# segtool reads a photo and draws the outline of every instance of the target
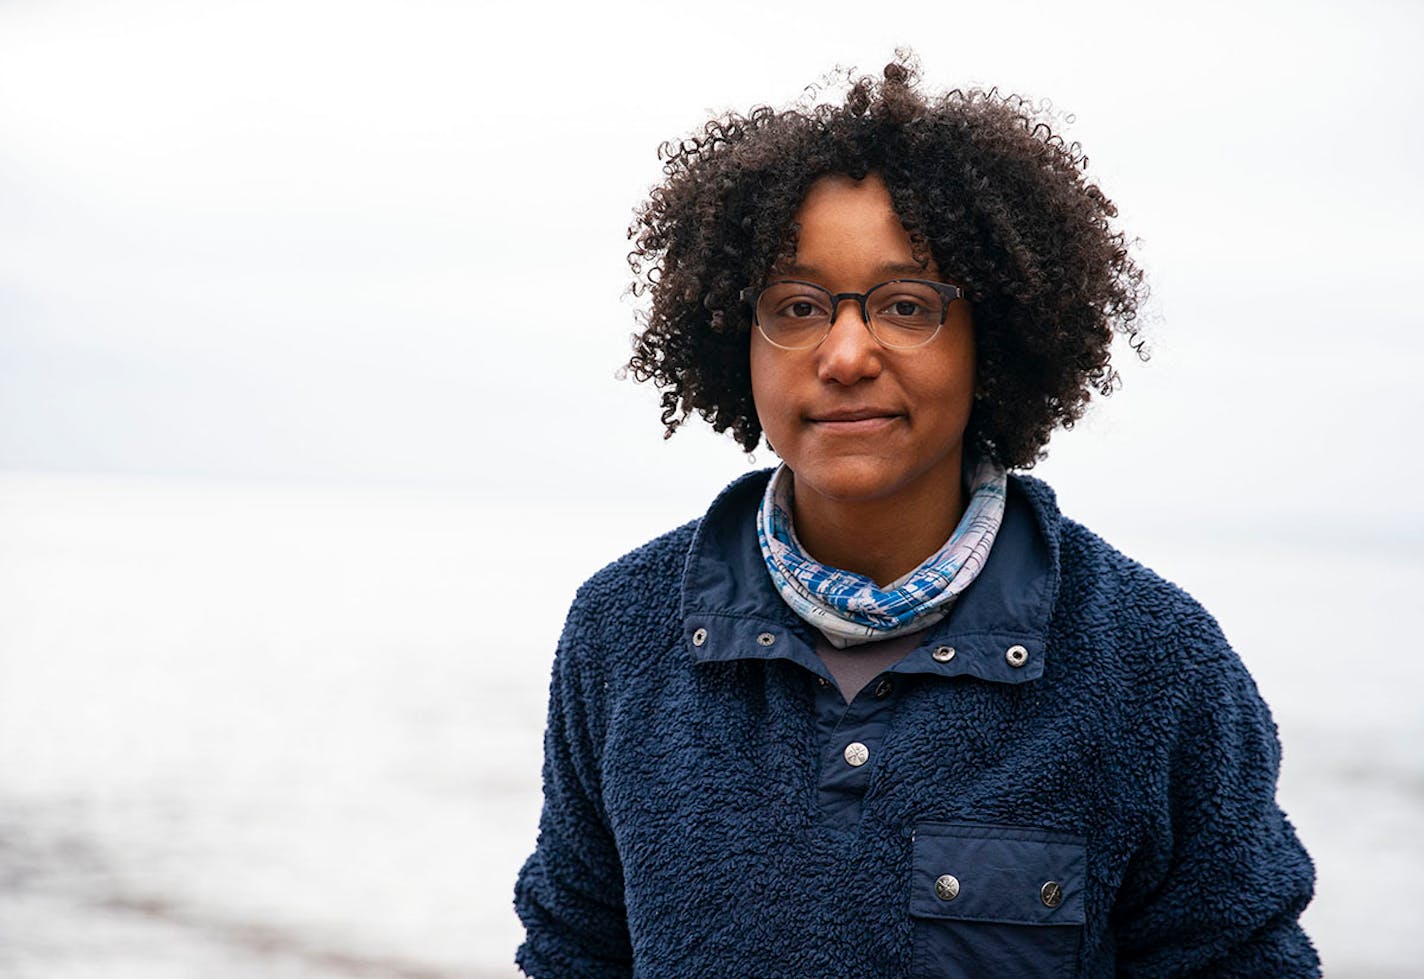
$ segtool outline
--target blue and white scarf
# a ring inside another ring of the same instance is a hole
[[[793,474],[783,463],[771,477],[758,511],[758,539],[768,571],[781,596],[797,615],[821,631],[832,645],[840,649],[925,629],[947,616],[957,596],[974,580],[984,563],[1003,519],[1007,481],[1005,469],[987,458],[976,465],[968,479],[970,498],[966,511],[946,543],[919,566],[882,589],[866,576],[820,564],[805,552],[795,534],[792,518]]]

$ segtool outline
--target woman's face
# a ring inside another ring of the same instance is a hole
[[[772,345],[756,328],[751,333],[750,363],[753,394],[758,417],[768,440],[794,473],[797,499],[810,492],[838,502],[888,500],[929,480],[959,481],[963,438],[971,409],[975,369],[975,351],[969,303],[953,300],[942,329],[925,347],[887,350],[870,335],[856,302],[845,300],[827,336],[817,347],[789,350]],[[824,176],[812,185],[795,217],[800,229],[794,265],[775,270],[771,279],[792,278],[813,282],[835,293],[864,292],[891,278],[912,277],[943,280],[933,262],[923,270],[915,263],[910,241],[879,175],[871,174],[859,182],[845,175]]]

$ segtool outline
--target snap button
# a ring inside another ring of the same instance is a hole
[[[852,742],[844,749],[844,757],[847,763],[854,767],[858,767],[864,764],[868,760],[869,754],[868,748],[862,743],[858,742]]]
[[[943,663],[952,660],[956,654],[956,649],[952,646],[940,646],[933,651],[932,657],[935,661]]]
[[[1047,881],[1042,886],[1040,892],[1040,897],[1044,905],[1050,908],[1055,908],[1062,904],[1063,897],[1063,893],[1060,885],[1054,881]]]
[[[1011,667],[1018,668],[1023,666],[1028,660],[1028,651],[1023,645],[1015,645],[1008,648],[1005,655],[1008,663]]]
[[[817,682],[819,686],[823,689],[828,689],[830,686],[830,681],[823,677],[817,677]]]
[[[700,647],[704,645],[708,637],[708,631],[704,628],[698,628],[693,632],[692,641],[695,646]]]
[[[772,634],[768,632],[762,632],[756,638],[757,643],[764,647],[770,647],[775,643],[776,637]]]
[[[937,878],[935,882],[935,891],[938,898],[945,901],[952,901],[960,894],[960,883],[954,875],[945,874]]]
[[[893,688],[893,683],[888,679],[882,679],[877,685],[874,691],[874,696],[878,698],[882,698],[890,694]]]

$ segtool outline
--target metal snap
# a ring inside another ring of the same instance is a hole
[[[932,652],[932,657],[935,661],[943,663],[948,662],[954,658],[956,654],[956,649],[952,646],[939,646]]]
[[[708,637],[708,631],[704,628],[698,628],[693,632],[692,641],[695,646],[700,647],[704,645]]]
[[[937,878],[935,882],[935,891],[938,898],[945,901],[952,901],[960,894],[960,883],[954,875],[945,874]]]
[[[1061,905],[1063,898],[1063,894],[1061,886],[1057,882],[1049,880],[1043,884],[1040,891],[1040,897],[1044,905],[1050,908],[1055,908]]]
[[[890,694],[893,688],[893,683],[888,679],[882,679],[875,688],[874,692],[874,696],[878,698],[882,698]]]
[[[764,647],[770,647],[775,643],[776,639],[775,635],[768,632],[762,632],[756,638],[757,643]]]
[[[1017,668],[1021,667],[1027,662],[1029,654],[1027,649],[1021,645],[1012,645],[1006,652],[1006,660],[1011,667]]]
[[[844,750],[844,757],[847,763],[854,767],[858,767],[864,764],[868,760],[869,754],[868,748],[862,743],[858,742],[851,742]]]

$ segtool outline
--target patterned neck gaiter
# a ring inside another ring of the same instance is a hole
[[[798,616],[822,632],[832,645],[840,649],[925,629],[946,617],[958,595],[973,581],[982,568],[1003,519],[1007,484],[1006,469],[987,459],[976,464],[968,477],[969,504],[947,542],[915,569],[883,588],[863,575],[820,564],[805,552],[796,536],[792,521],[793,475],[784,463],[772,474],[758,511],[758,538],[765,563],[779,594]]]

